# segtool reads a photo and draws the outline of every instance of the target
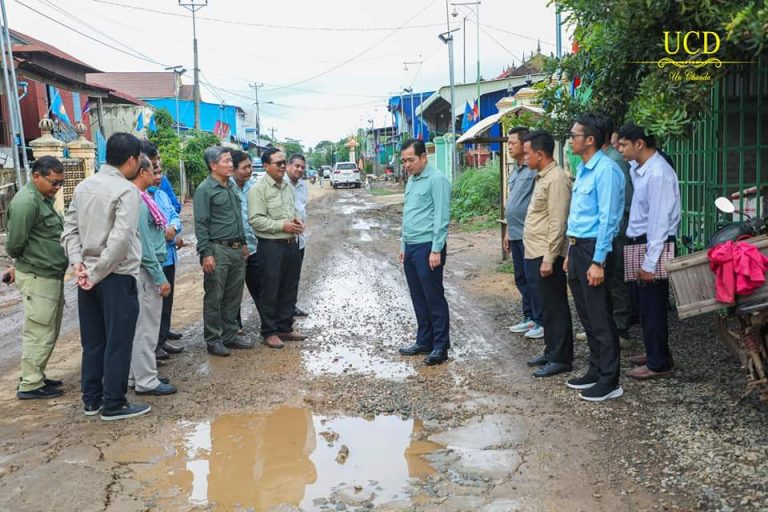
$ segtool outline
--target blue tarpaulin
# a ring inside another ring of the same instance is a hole
[[[391,97],[388,101],[388,108],[393,114],[398,131],[406,131],[406,124],[402,118],[403,114],[410,128],[410,136],[416,138],[420,138],[425,141],[429,141],[431,136],[429,129],[426,123],[417,117],[416,122],[412,124],[413,113],[421,103],[431,97],[434,91],[426,91],[422,92]]]

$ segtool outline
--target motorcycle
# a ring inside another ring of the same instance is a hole
[[[739,300],[736,305],[720,309],[717,321],[719,335],[741,363],[747,378],[747,390],[741,400],[755,392],[761,400],[768,401],[768,297],[744,297]],[[708,247],[713,247],[728,241],[738,241],[752,238],[768,233],[767,216],[749,218],[743,221],[729,223],[721,227],[709,240]],[[722,213],[731,215],[737,210],[728,198],[720,197],[715,202],[716,208]],[[761,295],[756,291],[754,295]]]

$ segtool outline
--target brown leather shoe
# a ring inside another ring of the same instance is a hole
[[[277,333],[277,337],[284,341],[303,341],[307,339],[307,336],[296,331],[293,331],[285,333]]]
[[[272,335],[263,339],[262,343],[270,348],[279,349],[284,347],[284,345],[280,338],[276,335]]]
[[[647,362],[647,355],[644,353],[639,353],[628,357],[628,361],[631,363],[635,365],[645,365]]]
[[[671,370],[660,372],[656,372],[650,369],[646,366],[641,366],[629,371],[625,375],[630,378],[638,380],[647,380],[659,378],[665,378],[673,376],[673,371]]]

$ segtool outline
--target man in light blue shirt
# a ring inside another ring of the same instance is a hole
[[[611,261],[612,242],[618,231],[624,208],[624,175],[618,165],[600,150],[605,138],[605,123],[598,115],[587,114],[578,118],[571,130],[570,138],[573,151],[583,159],[576,174],[569,214],[567,232],[570,245],[565,267],[578,314],[585,329],[590,350],[589,367],[584,376],[567,380],[567,387],[581,390],[580,398],[590,401],[601,401],[621,397],[624,391],[619,384],[619,339],[610,304]]]
[[[163,174],[159,188],[168,196],[176,212],[180,214],[181,208],[181,204],[176,195],[170,182],[167,177]],[[159,158],[158,161],[159,164]]]
[[[285,178],[294,188],[296,210],[306,226],[307,217],[308,189],[304,177],[306,166],[305,158],[302,154],[294,153],[289,158]],[[300,257],[299,278],[301,271],[301,265],[303,265],[305,244],[305,234],[303,233],[298,235],[298,241],[300,252]],[[294,305],[294,316],[307,316],[307,312]]]
[[[234,165],[233,175],[230,179],[240,199],[243,226],[246,242],[244,253],[246,264],[245,282],[255,306],[258,303],[260,277],[258,261],[256,256],[258,245],[258,241],[248,221],[248,192],[252,186],[252,161],[248,153],[241,151],[231,151]],[[238,316],[239,326],[242,330],[242,319]]]
[[[403,355],[428,354],[424,361],[428,365],[440,364],[447,360],[447,352],[450,347],[449,328],[449,311],[443,287],[443,269],[446,257],[446,242],[450,217],[451,185],[447,178],[428,163],[425,145],[421,140],[409,139],[401,146],[401,156],[404,168],[410,177],[406,185],[403,213],[400,261],[403,265],[417,320],[418,328],[416,344],[398,350]]]

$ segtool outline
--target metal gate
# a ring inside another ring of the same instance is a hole
[[[72,198],[76,186],[85,179],[85,161],[81,159],[67,158],[61,159],[64,167],[65,181],[63,189],[63,194],[64,210],[66,211]]]
[[[675,163],[681,189],[681,216],[680,237],[692,241],[697,250],[703,249],[718,224],[718,213],[714,206],[714,199],[721,195],[732,198],[738,210],[751,212],[763,216],[768,208],[768,173],[763,177],[768,160],[768,59],[763,58],[757,63],[744,66],[741,71],[731,73],[714,85],[710,97],[710,113],[706,118],[695,123],[691,138],[670,143],[667,150]]]

